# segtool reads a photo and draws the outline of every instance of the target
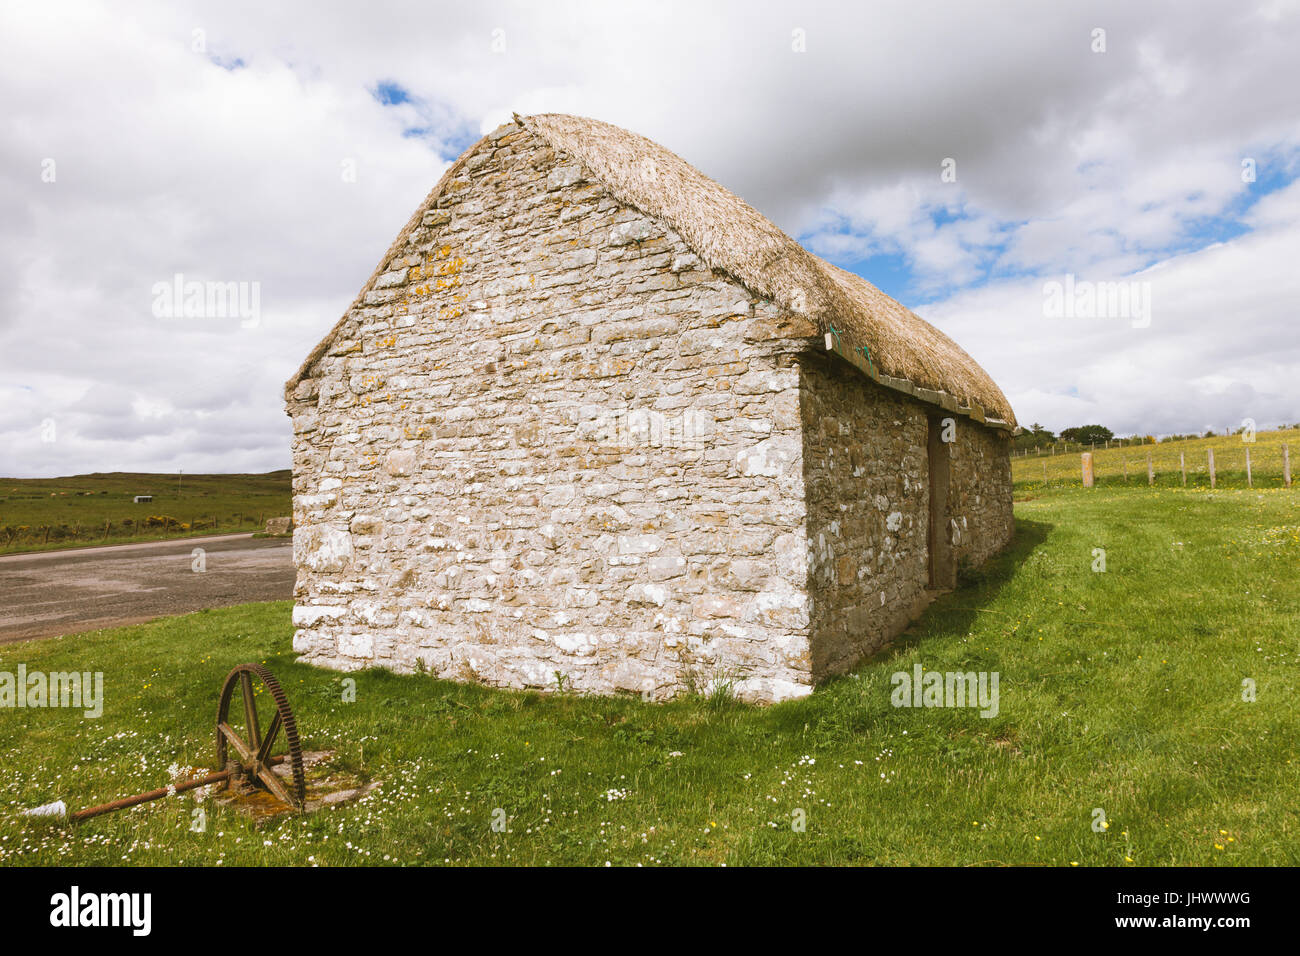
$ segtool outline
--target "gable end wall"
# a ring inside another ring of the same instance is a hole
[[[580,165],[523,130],[504,129],[468,161],[373,283],[326,352],[293,391],[296,590],[294,647],[310,662],[345,670],[377,665],[407,672],[420,664],[439,676],[505,686],[638,693],[656,699],[716,680],[732,681],[743,698],[768,701],[800,696],[811,690],[799,373],[792,354],[815,330],[703,266],[675,232],[614,200]]]

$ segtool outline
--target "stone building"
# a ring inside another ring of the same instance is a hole
[[[745,700],[772,701],[798,697],[882,646],[954,579],[959,562],[978,564],[1005,545],[1013,532],[1008,437],[1016,423],[1005,397],[982,369],[950,339],[868,283],[813,256],[740,199],[656,143],[602,122],[554,114],[519,118],[482,138],[452,165],[400,233],[357,299],[285,386],[294,433],[295,649],[309,662],[342,670],[379,666],[495,685],[664,696],[726,680]]]

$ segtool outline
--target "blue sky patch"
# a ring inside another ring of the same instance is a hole
[[[370,91],[375,100],[385,107],[409,107],[415,111],[415,120],[401,130],[402,138],[423,140],[443,161],[452,161],[479,139],[478,128],[444,102],[418,96],[394,80],[380,80]]]
[[[210,54],[208,58],[212,63],[225,70],[230,71],[234,71],[246,67],[245,61],[239,57],[225,57],[215,54]]]
[[[409,91],[396,82],[387,80],[379,82],[371,92],[377,101],[386,106],[394,106],[412,102],[412,98]]]
[[[908,290],[914,280],[905,256],[900,253],[876,254],[863,259],[827,259],[838,266],[863,278],[890,296],[900,301],[905,301]]]
[[[1000,265],[1004,253],[1018,230],[1029,224],[1030,220],[1008,221],[997,224],[994,240],[966,249],[973,254],[979,274],[971,281],[951,282],[915,271],[908,249],[899,249],[889,238],[856,229],[847,218],[831,210],[824,210],[821,227],[799,237],[808,248],[823,247],[819,254],[836,265],[862,277],[892,297],[917,308],[967,290],[984,287],[992,283],[1035,277],[1053,272],[1051,268]],[[1255,156],[1255,182],[1246,184],[1223,208],[1211,215],[1181,219],[1176,237],[1157,246],[1127,241],[1122,223],[1110,231],[1123,251],[1139,260],[1132,271],[1136,273],[1168,259],[1239,238],[1252,230],[1245,220],[1254,206],[1264,197],[1292,185],[1300,176],[1300,151],[1260,150]],[[957,222],[973,220],[961,203],[929,206],[923,211],[937,230]],[[1191,206],[1199,197],[1195,191],[1184,197]],[[867,252],[879,249],[874,254],[854,255],[853,246]],[[1148,204],[1143,210],[1158,209],[1160,204]]]

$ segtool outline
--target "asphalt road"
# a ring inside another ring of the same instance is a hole
[[[295,579],[291,540],[284,538],[257,538],[243,534],[92,548],[0,556],[0,643],[59,635],[141,622],[164,616],[254,601],[290,599]],[[193,569],[195,548],[203,548],[205,568],[201,573]]]

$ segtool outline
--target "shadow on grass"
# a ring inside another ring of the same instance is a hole
[[[1054,525],[1048,522],[1016,518],[1014,537],[1007,547],[978,568],[964,573],[956,589],[937,598],[913,623],[871,655],[864,658],[848,672],[821,682],[811,696],[771,706],[759,719],[772,730],[825,741],[872,733],[892,712],[885,675],[879,665],[897,657],[926,642],[968,633],[978,616],[994,613],[989,606],[1029,557],[1046,540]]]
[[[944,632],[962,634],[969,632],[979,615],[992,612],[988,607],[1026,559],[1043,543],[1054,526],[1048,522],[1016,518],[1014,537],[1007,547],[976,568],[963,570],[959,575],[958,588],[939,597],[914,621],[890,642],[862,661],[850,673],[916,647],[923,640]]]

